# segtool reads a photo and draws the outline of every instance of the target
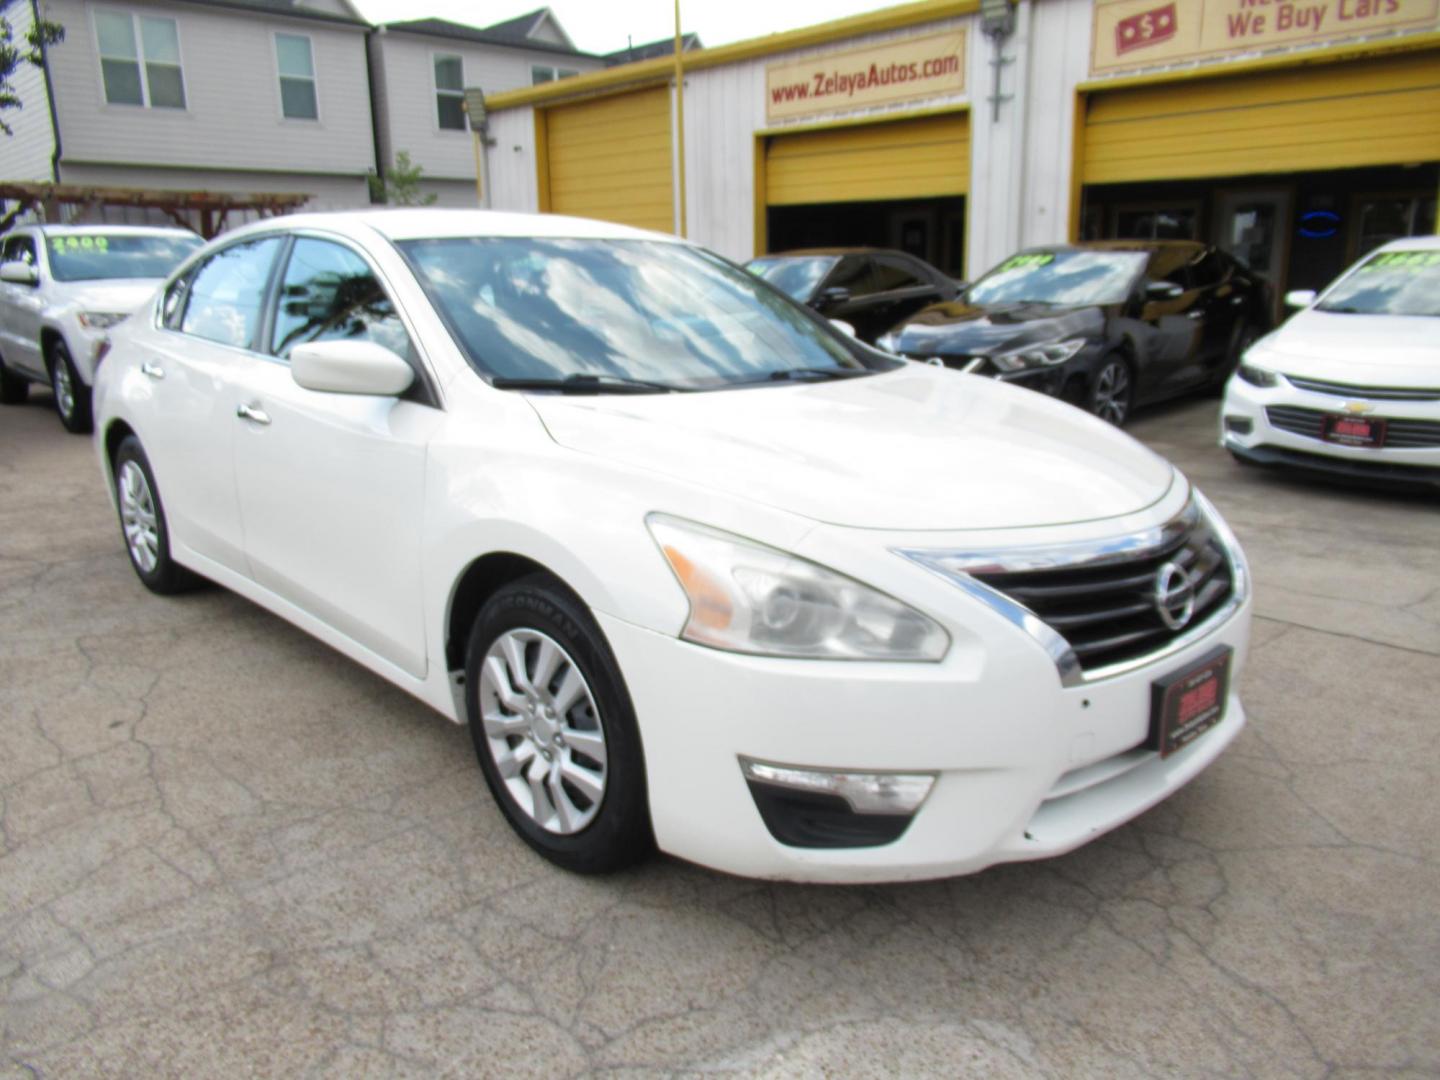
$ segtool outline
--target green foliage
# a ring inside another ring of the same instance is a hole
[[[435,203],[438,197],[435,193],[422,194],[420,186],[423,167],[412,162],[407,150],[397,151],[394,164],[383,181],[376,178],[371,179],[371,200],[398,206],[426,206]]]
[[[16,42],[13,30],[8,20],[0,16],[0,112],[24,107],[11,81],[20,65],[27,62],[43,69],[45,62],[44,48],[64,41],[64,28],[58,24],[42,18],[35,22],[26,34],[23,44]],[[0,115],[0,132],[8,136],[14,134],[11,128]]]

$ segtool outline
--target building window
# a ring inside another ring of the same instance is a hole
[[[308,36],[276,33],[275,40],[280,92],[283,116],[289,119],[318,120],[318,100],[311,42]]]
[[[536,85],[577,75],[578,71],[570,69],[561,69],[545,65],[533,65],[532,70],[532,84]]]
[[[463,58],[458,55],[437,53],[434,57],[434,79],[436,95],[438,125],[443,130],[465,130]]]
[[[186,105],[177,26],[174,19],[100,10],[95,12],[95,23],[106,99],[108,103],[147,107],[184,109]]]

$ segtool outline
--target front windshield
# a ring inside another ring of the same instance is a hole
[[[1418,316],[1440,316],[1440,250],[1424,251],[1393,251],[1377,253],[1334,286],[1316,306],[1317,310],[1336,313]]]
[[[1087,305],[1121,303],[1128,297],[1134,282],[1144,268],[1147,256],[1146,252],[1124,251],[1063,250],[1051,252],[1026,252],[1011,257],[988,273],[967,291],[966,298],[971,303],[983,305],[1030,302],[1058,305]]]
[[[861,363],[860,350],[789,301],[723,260],[682,244],[640,240],[470,237],[405,241],[398,244],[474,367],[486,376],[503,379],[558,380],[569,377],[647,381],[669,389],[707,389],[787,377],[786,372],[858,374],[879,362]]]
[[[197,236],[179,236],[92,233],[67,233],[47,237],[50,267],[54,279],[61,281],[162,278],[204,242]]]
[[[746,268],[762,277],[773,286],[802,302],[808,300],[820,282],[834,265],[837,260],[834,256],[775,258],[768,257],[758,258],[749,263]]]

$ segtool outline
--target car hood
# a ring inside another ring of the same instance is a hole
[[[1115,517],[1145,509],[1166,495],[1176,474],[1170,464],[1116,429],[1079,410],[1030,391],[925,365],[910,365],[892,372],[847,380],[688,394],[578,397],[533,394],[528,397],[554,440],[566,448],[643,468],[835,525],[890,530],[952,530],[1032,527]]]
[[[1423,388],[1440,387],[1440,317],[1334,314],[1311,309],[1296,314],[1279,329],[1260,341],[1246,357],[1285,373],[1356,385],[1392,385]]]
[[[897,349],[905,354],[984,356],[1039,343],[1100,334],[1105,322],[1104,310],[1096,306],[1066,307],[1032,303],[1018,303],[1002,305],[974,305],[959,300],[933,305],[919,312],[893,331],[898,336]]]
[[[66,283],[56,282],[52,296],[52,306],[74,307],[78,310],[111,313],[131,313],[143,305],[154,293],[162,279],[118,279],[103,281],[86,281]]]

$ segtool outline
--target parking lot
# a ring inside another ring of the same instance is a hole
[[[1241,685],[1252,723],[1229,753],[1176,798],[1084,850],[1044,863],[996,868],[971,878],[897,887],[823,888],[741,881],[661,857],[619,877],[583,879],[555,870],[516,839],[484,791],[467,733],[275,617],[217,588],[171,600],[146,593],[130,569],[88,440],[63,434],[45,393],[0,420],[0,1076],[157,1075],[623,1074],[1117,1076],[1432,1076],[1440,1071],[1440,823],[1436,693],[1440,686],[1440,500],[1339,489],[1240,467],[1214,445],[1214,397],[1149,412],[1132,433],[1180,464],[1223,509],[1247,549],[1257,582],[1255,637]]]

